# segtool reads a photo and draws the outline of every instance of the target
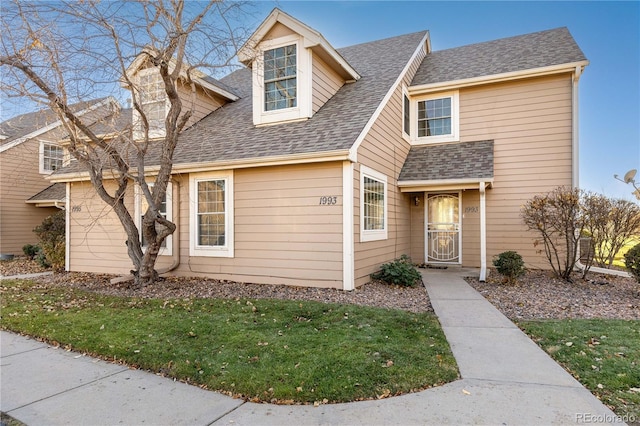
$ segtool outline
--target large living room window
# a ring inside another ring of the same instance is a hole
[[[387,177],[384,175],[365,166],[361,166],[360,173],[360,194],[361,204],[360,208],[361,236],[361,242],[387,239]]]
[[[416,125],[416,141],[420,143],[445,142],[458,140],[459,113],[458,100],[458,93],[451,93],[419,98],[416,101],[415,121]]]
[[[278,47],[264,52],[264,105],[265,111],[271,111],[296,107],[297,105],[297,63],[296,44],[292,44],[286,46]]]
[[[191,227],[190,231],[191,237],[190,250],[191,256],[204,256],[233,257],[233,185],[232,174],[203,174],[190,178],[191,196]]]

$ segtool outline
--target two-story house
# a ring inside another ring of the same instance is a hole
[[[204,276],[239,281],[353,289],[367,282],[381,264],[407,253],[418,263],[480,267],[484,278],[491,257],[505,250],[517,250],[531,267],[545,266],[520,218],[520,206],[535,194],[578,183],[578,80],[588,62],[567,29],[563,28],[440,51],[432,51],[427,31],[336,49],[319,32],[275,8],[239,52],[239,60],[247,66],[218,81],[202,78],[198,89],[201,112],[194,124],[182,133],[174,158],[173,177],[163,212],[178,225],[158,261],[158,267],[170,269],[176,275]],[[67,269],[71,270],[121,274],[130,271],[124,235],[116,218],[95,195],[86,175],[75,169],[54,175],[54,181],[67,183],[68,205]],[[153,81],[155,71],[141,62],[130,68],[131,74]],[[149,96],[161,119],[166,109],[163,97]],[[129,200],[139,213],[144,206],[133,189]]]
[[[69,163],[69,157],[59,142],[66,133],[64,126],[50,109],[45,109],[35,112],[22,114],[0,123],[0,253],[18,255],[22,253],[22,247],[26,244],[36,244],[37,238],[32,231],[48,216],[65,207],[66,198],[65,184],[52,184],[45,178]],[[115,106],[115,100],[106,98],[70,105],[71,110],[88,122],[95,122],[108,115]]]

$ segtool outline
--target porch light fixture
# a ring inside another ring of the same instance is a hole
[[[414,202],[415,206],[419,206],[420,204],[420,198],[419,196],[415,196],[414,198]]]

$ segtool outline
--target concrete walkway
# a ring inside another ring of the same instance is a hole
[[[151,374],[87,357],[10,333],[0,332],[0,410],[29,425],[55,425],[70,424],[105,425],[109,424],[194,425],[337,425],[516,424],[545,424],[616,423],[617,417],[559,366],[461,278],[466,271],[429,271],[423,272],[425,284],[460,368],[462,379],[446,385],[416,393],[382,400],[314,406],[283,406],[249,403]]]

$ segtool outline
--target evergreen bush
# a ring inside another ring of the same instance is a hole
[[[380,280],[389,284],[407,287],[413,287],[422,278],[420,273],[413,264],[408,256],[403,254],[401,257],[393,261],[382,265],[379,272],[371,274],[371,278],[374,279]]]
[[[636,279],[640,284],[640,244],[637,244],[628,251],[624,256],[625,264],[626,268]]]
[[[505,251],[496,256],[493,260],[493,264],[498,272],[504,277],[507,282],[514,283],[516,282],[518,277],[522,276],[526,271],[522,257],[516,251]]]
[[[57,271],[64,270],[65,262],[65,211],[60,211],[42,220],[42,224],[35,228],[34,231],[40,240],[41,254],[37,259],[41,266],[49,265]]]

